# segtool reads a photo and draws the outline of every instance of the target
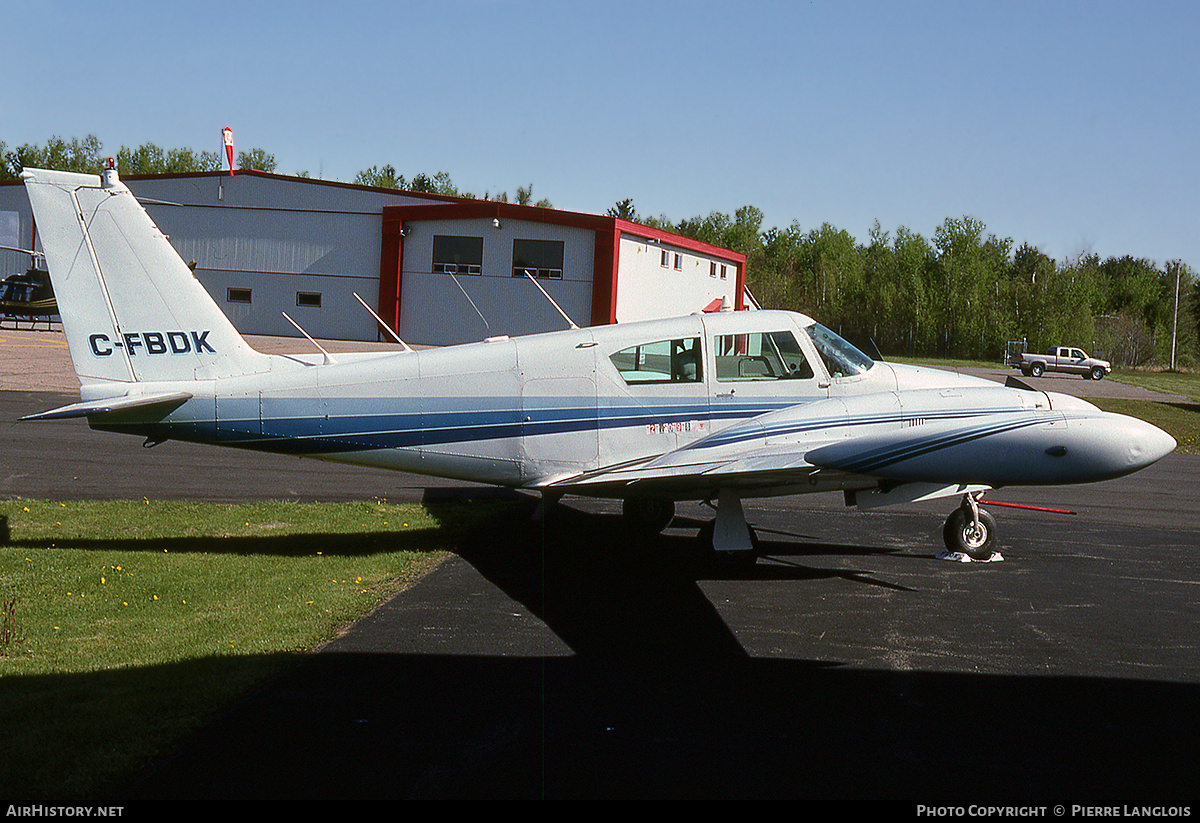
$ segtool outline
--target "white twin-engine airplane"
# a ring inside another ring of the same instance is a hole
[[[91,428],[145,436],[149,445],[171,439],[276,452],[538,491],[549,501],[567,494],[622,499],[629,521],[652,534],[668,526],[676,501],[716,501],[716,519],[701,531],[704,547],[735,563],[756,558],[755,537],[743,514],[743,498],[841,490],[848,505],[866,507],[954,496],[962,499],[942,529],[948,548],[981,560],[992,556],[996,521],[977,504],[984,491],[1008,485],[1054,485],[1108,480],[1142,469],[1175,449],[1173,437],[1141,420],[1105,412],[1077,398],[930,369],[876,362],[805,315],[778,311],[727,312],[530,335],[428,350],[301,356],[265,355],[248,346],[112,169],[98,176],[27,169],[22,175],[31,202],[81,389],[81,402],[25,419],[86,417]]]

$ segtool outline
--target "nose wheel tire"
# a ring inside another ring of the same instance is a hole
[[[960,507],[951,513],[943,528],[943,536],[946,547],[949,551],[962,553],[974,560],[989,560],[996,546],[996,523],[994,517],[988,512],[982,509],[978,509],[978,518],[973,521],[969,512]]]

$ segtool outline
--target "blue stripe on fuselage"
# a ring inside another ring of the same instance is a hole
[[[397,406],[397,401],[386,399],[374,401],[345,401],[336,405],[354,406],[356,413],[341,415],[333,405],[327,414],[269,414],[262,417],[238,417],[209,421],[176,421],[160,423],[105,423],[98,419],[96,427],[182,440],[208,442],[293,454],[328,453],[427,446],[533,436],[628,428],[702,420],[739,421],[791,405],[754,403],[723,407],[714,415],[706,402],[650,406],[645,404],[597,408],[593,402],[566,405],[562,398],[542,400],[526,398],[522,409],[493,402],[491,407],[466,410],[420,411],[410,403],[405,411],[361,414],[362,404]],[[325,408],[322,401],[295,400],[285,404],[275,401],[263,407],[283,411],[288,407]]]

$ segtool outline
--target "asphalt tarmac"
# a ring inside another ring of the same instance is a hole
[[[671,529],[653,541],[632,541],[623,533],[614,503],[568,499],[541,521],[531,517],[535,500],[518,497],[420,582],[235,706],[139,777],[114,801],[417,798],[827,798],[937,804],[1151,804],[1194,803],[1200,767],[1200,588],[1200,457],[1173,455],[1130,478],[1090,486],[996,491],[990,499],[1072,509],[1074,516],[996,507],[1003,561],[965,564],[938,560],[941,525],[953,502],[859,512],[832,496],[777,498],[746,505],[768,555],[750,572],[732,576],[706,566],[691,551],[694,530],[712,514],[699,505],[682,506]],[[90,432],[82,422],[15,423],[17,416],[73,401],[73,396],[36,393],[29,382],[0,393],[0,496],[192,498],[210,500],[259,498],[424,500],[429,506],[480,492],[454,483],[286,458],[168,443],[146,450],[132,438]],[[1064,379],[1053,390],[1117,385]]]

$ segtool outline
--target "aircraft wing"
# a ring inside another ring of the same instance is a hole
[[[635,486],[644,491],[655,490],[684,492],[725,487],[758,488],[790,485],[806,481],[822,470],[805,460],[806,449],[751,449],[740,455],[706,455],[686,447],[667,454],[604,468],[555,481],[551,486],[578,493],[600,493],[609,489],[629,488]]]

